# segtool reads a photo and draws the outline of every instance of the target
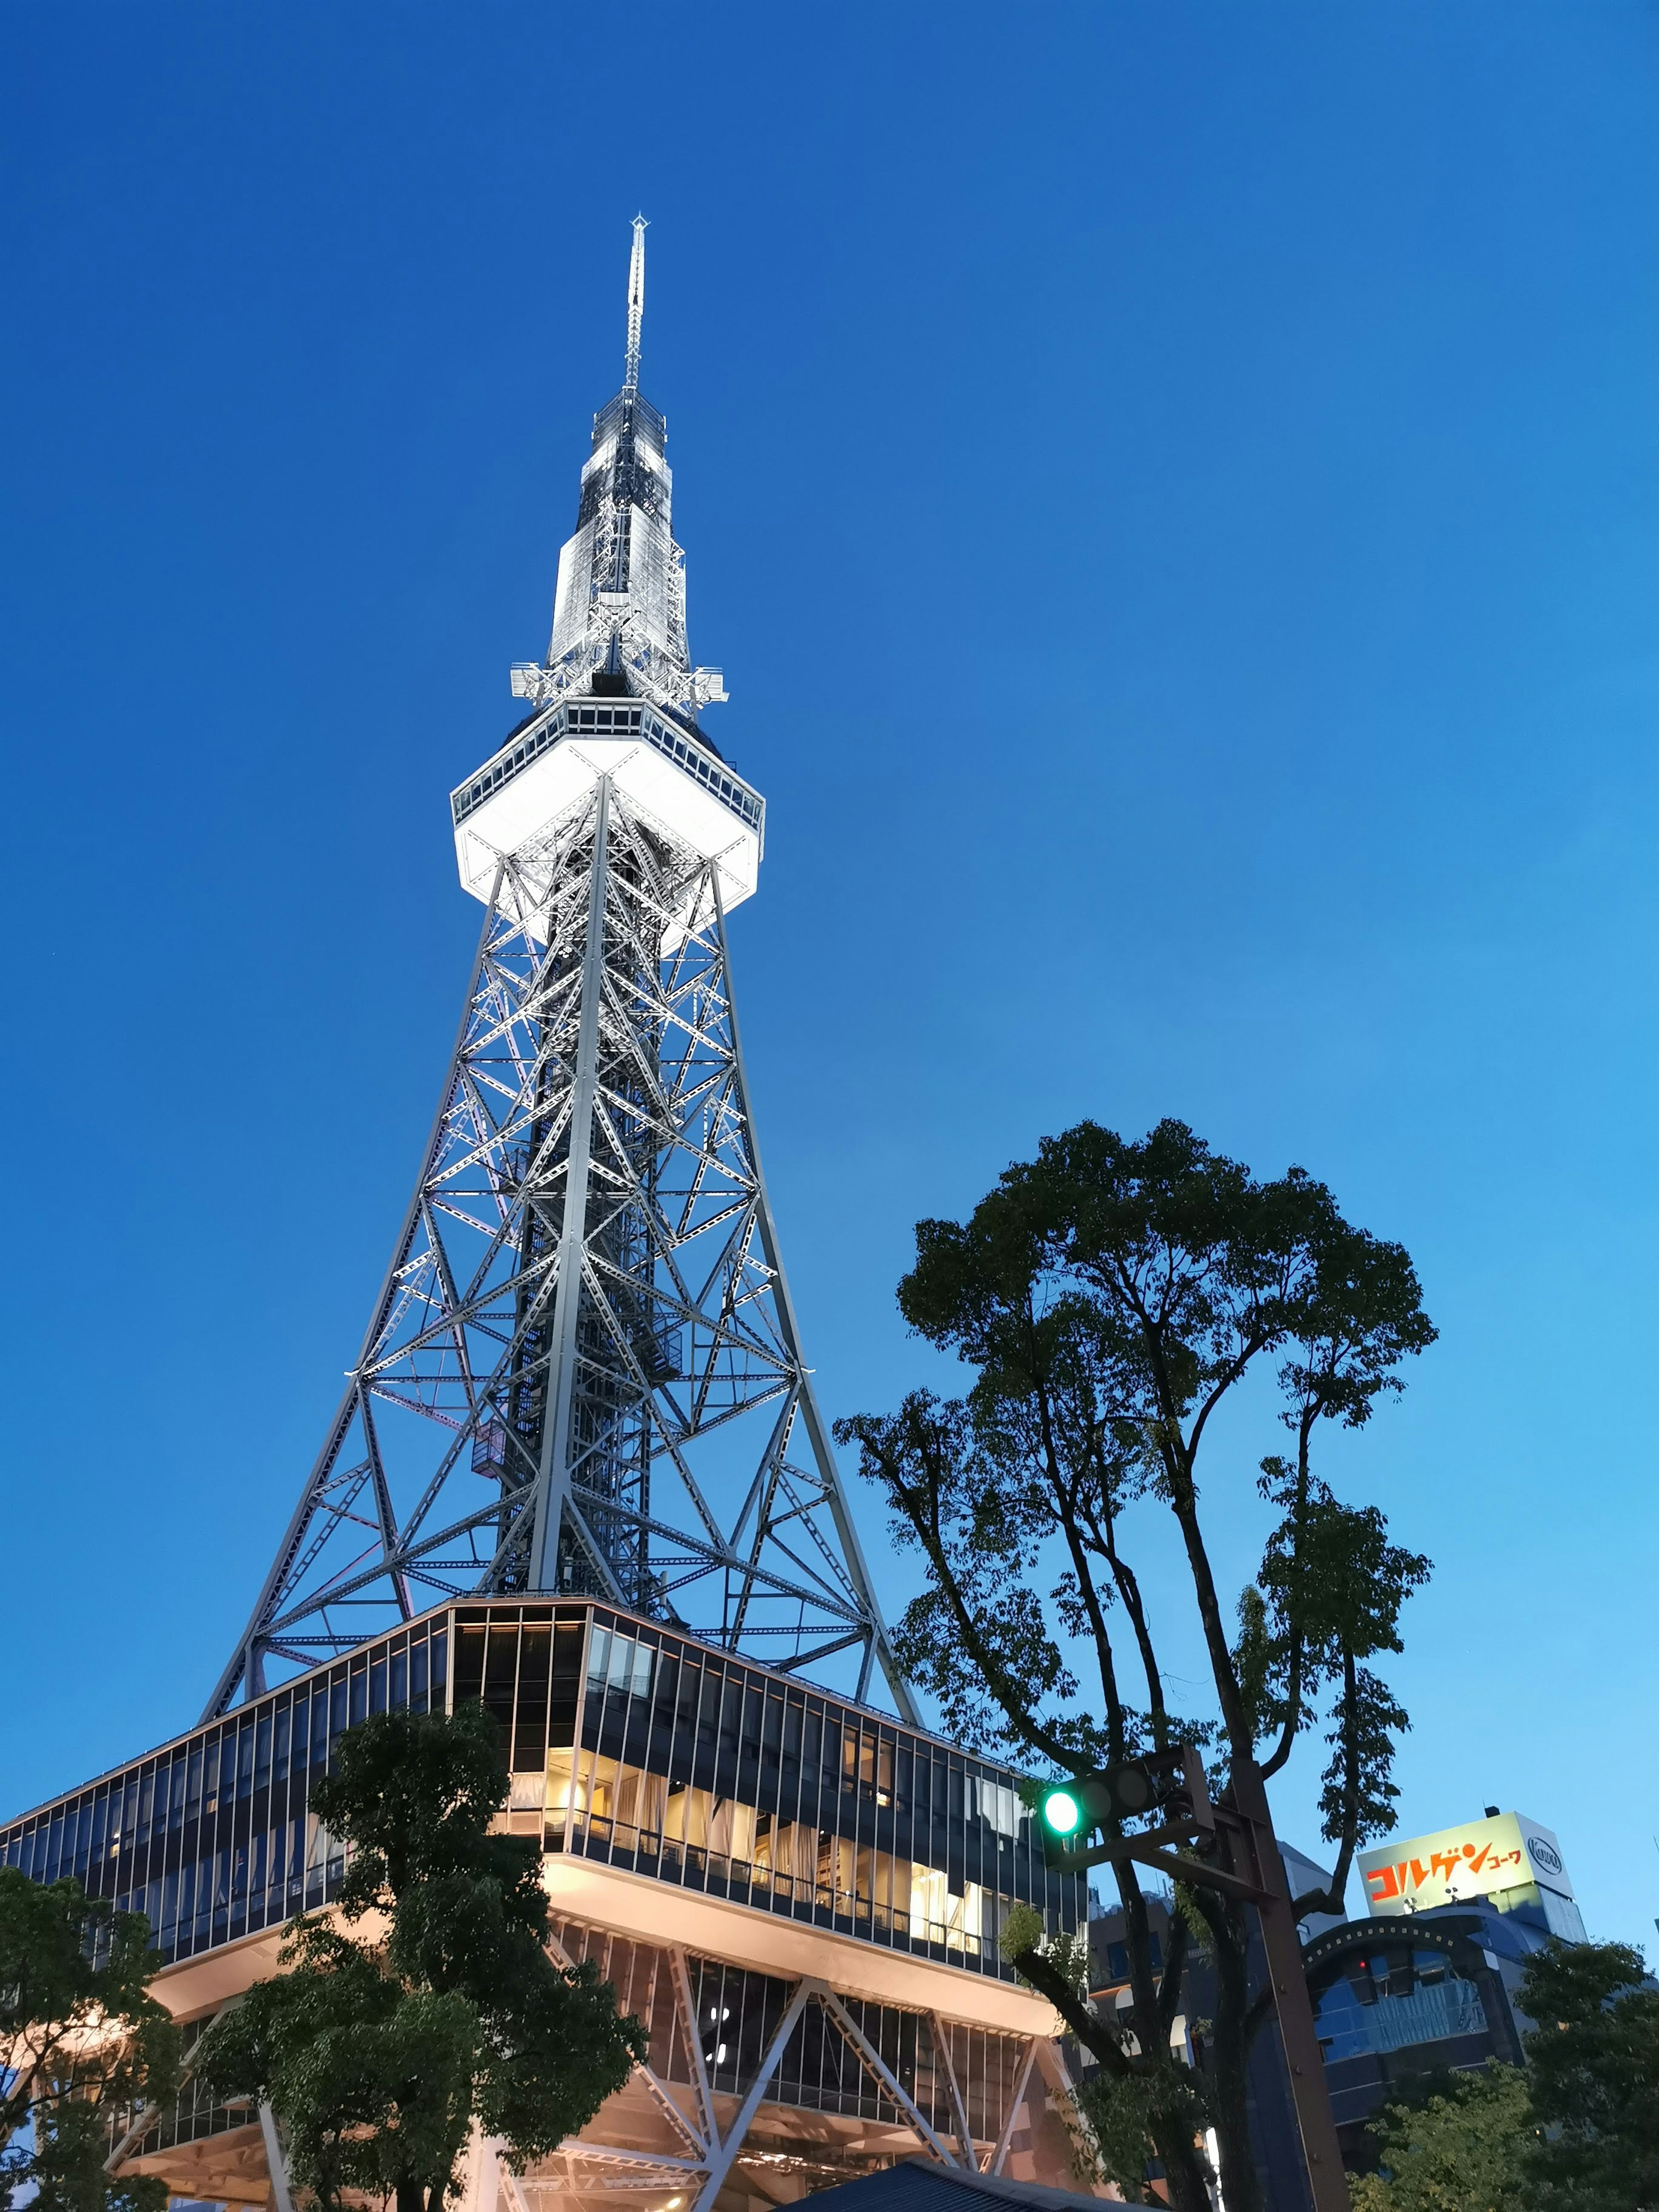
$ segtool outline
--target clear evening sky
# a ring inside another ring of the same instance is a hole
[[[937,1368],[905,1334],[891,1299],[918,1215],[965,1210],[1008,1160],[1085,1114],[1132,1132],[1173,1113],[1264,1173],[1298,1161],[1416,1257],[1442,1337],[1394,1407],[1325,1466],[1437,1565],[1390,1676],[1415,1718],[1399,1765],[1403,1836],[1512,1806],[1558,1830],[1593,1933],[1651,1942],[1659,1893],[1654,1748],[1659,1054],[1659,16],[1650,6],[986,6],[12,5],[0,9],[8,995],[0,1813],[19,1809],[190,1723],[240,1627],[356,1348],[428,1127],[477,923],[453,876],[445,795],[515,720],[507,664],[540,655],[591,415],[620,380],[629,218],[651,217],[643,389],[668,416],[695,657],[725,667],[733,698],[709,726],[770,804],[762,891],[732,930],[760,1125],[807,1341],[830,1412],[884,1408]],[[1273,1433],[1237,1422],[1211,1493],[1226,1579],[1244,1581],[1262,1533],[1249,1479]],[[1316,1742],[1278,1792],[1285,1832],[1317,1853]],[[894,1604],[905,1589],[867,1497],[860,1507]]]

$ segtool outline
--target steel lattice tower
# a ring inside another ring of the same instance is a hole
[[[698,726],[698,709],[726,696],[719,672],[690,667],[663,417],[638,392],[646,225],[634,224],[624,385],[595,419],[574,533],[562,550],[547,658],[511,673],[532,714],[451,799],[459,874],[486,909],[464,1013],[414,1194],[346,1389],[209,1715],[458,1594],[591,1593],[788,1669],[839,1661],[862,1698],[878,1668],[902,1716],[915,1718],[874,1597],[800,1346],[757,1146],[732,988],[725,915],[756,887],[765,807]]]

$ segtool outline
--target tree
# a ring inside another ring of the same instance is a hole
[[[1169,1120],[1133,1142],[1087,1121],[1042,1144],[1036,1160],[1012,1165],[966,1220],[919,1223],[915,1267],[898,1286],[901,1312],[924,1339],[959,1356],[975,1377],[961,1400],[916,1390],[890,1416],[861,1415],[836,1425],[888,1498],[898,1540],[920,1550],[926,1583],[895,1634],[901,1660],[963,1741],[1065,1773],[1188,1740],[1211,1745],[1221,1768],[1257,1757],[1272,1776],[1323,1713],[1332,1752],[1324,1782],[1325,1834],[1340,1850],[1332,1891],[1298,1900],[1299,1910],[1335,1909],[1356,1848],[1393,1826],[1392,1743],[1407,1717],[1368,1662],[1398,1647],[1398,1613],[1429,1563],[1390,1543],[1379,1510],[1344,1505],[1313,1469],[1314,1443],[1323,1423],[1358,1428],[1401,1383],[1397,1367],[1434,1340],[1408,1255],[1345,1221],[1328,1190],[1297,1168],[1264,1183]],[[1098,2020],[1038,1946],[1018,1960],[1099,2062],[1119,2158],[1132,2124],[1164,2166],[1175,2212],[1206,2212],[1208,2168],[1194,2137],[1214,2125],[1229,2212],[1255,2212],[1261,2195],[1248,2144],[1245,2067],[1268,1996],[1249,1990],[1246,1911],[1211,1892],[1184,1886],[1161,1979],[1154,1971],[1140,1879],[1127,1862],[1119,1866],[1133,2003],[1110,2021]],[[1261,1488],[1280,1514],[1259,1572],[1237,1601],[1236,1637],[1203,1528],[1199,1467],[1224,1407],[1266,1370],[1291,1446],[1262,1459]],[[1154,1617],[1130,1542],[1158,1510],[1172,1515],[1212,1684],[1211,1711],[1182,1716],[1167,1704]],[[1168,2043],[1193,1930],[1215,1964],[1218,2008],[1206,2076],[1176,2064]]]
[[[0,2100],[0,2201],[10,2203],[18,2189],[29,2189],[40,2212],[165,2212],[167,2185],[154,2178],[113,2179],[104,2171],[110,2133],[123,2127],[136,2110],[170,2096],[176,2083],[179,2039],[170,2016],[148,1990],[162,1961],[149,1947],[149,1926],[143,1915],[116,1912],[108,1900],[88,1898],[76,1880],[39,1885],[15,1869],[0,1869],[0,2058],[8,2070]]]
[[[548,1955],[548,1905],[536,1843],[489,1832],[509,1789],[491,1720],[479,1706],[463,1706],[453,1716],[374,1715],[344,1736],[337,1768],[312,1790],[312,1807],[349,1850],[335,1920],[304,1916],[290,1925],[281,1960],[289,1972],[258,1984],[204,2036],[199,2067],[219,2095],[267,2100],[287,2131],[290,2174],[323,2212],[338,2212],[345,2191],[396,2199],[397,2212],[441,2212],[472,2124],[503,2141],[518,2171],[584,2125],[645,2053],[640,2022],[617,2015],[614,1993],[591,1963],[561,1970]]]
[[[1495,2065],[1455,2076],[1416,2100],[1390,2104],[1368,2130],[1379,2152],[1379,2172],[1349,2177],[1354,2212],[1510,2212],[1526,2202],[1522,2192],[1529,2148],[1537,2133],[1525,2074],[1519,2068]]]
[[[1524,2038],[1534,2116],[1545,2132],[1530,2154],[1522,2201],[1535,2212],[1623,2212],[1659,2206],[1659,1990],[1648,1983],[1641,1953],[1623,1944],[1570,1945],[1556,1942],[1528,1960],[1519,1990],[1519,2004],[1537,2026]]]

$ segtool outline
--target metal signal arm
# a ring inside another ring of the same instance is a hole
[[[1195,1748],[1185,1747],[1181,1791],[1191,1810],[1154,1828],[1074,1850],[1047,1841],[1044,1856],[1058,1869],[1077,1871],[1105,1862],[1129,1861],[1147,1865],[1175,1881],[1207,1888],[1257,1908],[1267,1972],[1304,2153],[1314,2212],[1351,2212],[1351,2202],[1332,2110],[1286,1872],[1275,1835],[1262,1777],[1253,1761],[1236,1760],[1222,1801],[1211,1802]],[[1228,1864],[1180,1856],[1162,1844],[1210,1838]]]
[[[1044,1838],[1045,1857],[1057,1871],[1078,1871],[1107,1862],[1133,1861],[1150,1867],[1173,1880],[1209,1887],[1237,1900],[1262,1905],[1270,1893],[1249,1874],[1206,1860],[1182,1858],[1160,1845],[1231,1837],[1237,1826],[1231,1807],[1212,1803],[1200,1753],[1194,1746],[1187,1745],[1085,1778],[1079,1787],[1086,1802],[1110,1803],[1121,1792],[1113,1786],[1124,1776],[1155,1770],[1163,1790],[1152,1802],[1173,1815],[1157,1826],[1127,1836],[1109,1837],[1096,1844],[1068,1848],[1049,1835]],[[1223,1844],[1226,1857],[1249,1869],[1250,1859]]]

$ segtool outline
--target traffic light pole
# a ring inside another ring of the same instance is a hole
[[[1230,1782],[1227,1827],[1239,1837],[1264,1895],[1258,1905],[1267,1966],[1303,2146],[1315,2212],[1351,2212],[1351,2199],[1334,2118],[1285,1863],[1277,1842],[1262,1776],[1253,1760],[1235,1763]]]
[[[1051,1864],[1071,1871],[1105,1862],[1127,1860],[1153,1868],[1175,1881],[1210,1889],[1257,1908],[1267,1968],[1304,2154],[1314,2212],[1351,2212],[1351,2202],[1328,2095],[1285,1869],[1277,1842],[1262,1776],[1253,1761],[1235,1761],[1228,1789],[1218,1803],[1210,1803],[1193,1759],[1188,1764],[1191,1817],[1084,1849],[1044,1846]],[[1229,1863],[1225,1867],[1178,1856],[1164,1844],[1213,1836]]]

